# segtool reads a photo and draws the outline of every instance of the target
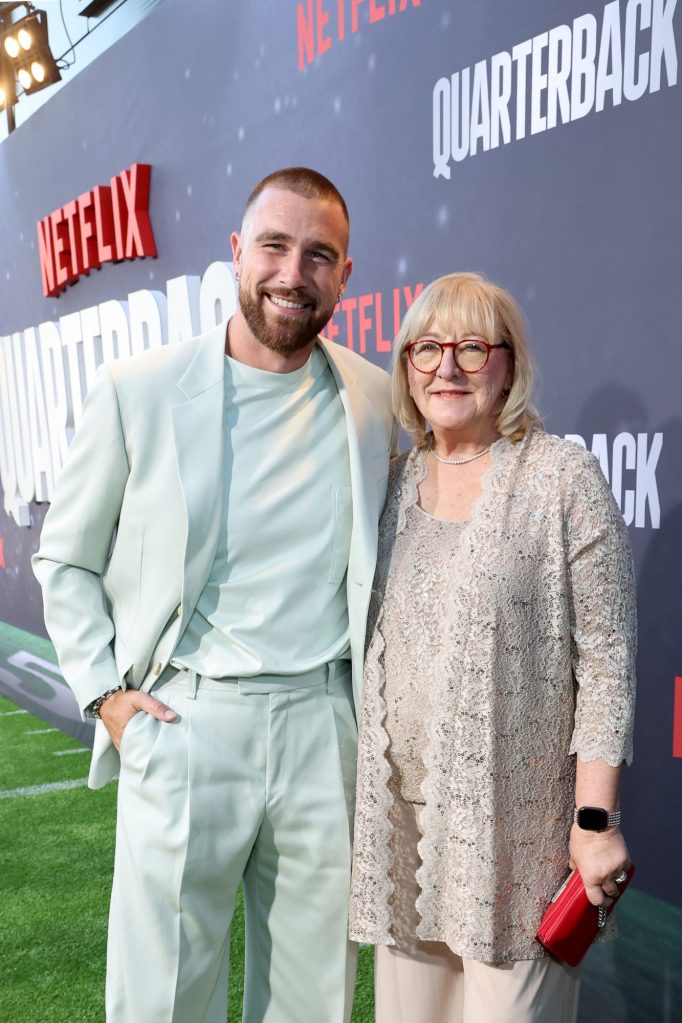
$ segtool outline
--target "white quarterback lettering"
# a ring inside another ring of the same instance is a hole
[[[0,338],[0,481],[4,497],[4,508],[19,526],[30,526],[30,502],[51,500],[69,445],[82,416],[83,401],[97,368],[103,361],[126,358],[161,345],[180,342],[207,331],[230,316],[237,307],[237,291],[231,263],[215,262],[208,266],[202,278],[186,275],[167,281],[166,293],[142,290],[129,294],[125,302],[112,300],[60,317],[58,323],[49,321]]]
[[[674,23],[677,0],[613,0],[605,4],[599,21],[592,12],[577,16],[570,25],[562,24],[513,45],[510,51],[502,51],[436,81],[432,97],[432,156],[434,177],[451,178],[451,164],[501,146],[620,105],[624,99],[634,103],[646,94],[677,85],[678,65]]]
[[[594,434],[589,448],[599,461],[602,470],[627,525],[633,525],[637,528],[660,528],[660,506],[656,475],[656,471],[663,444],[663,434],[659,432],[650,435],[645,433],[633,434],[621,432],[611,441],[606,434]],[[566,439],[573,441],[588,449],[588,443],[581,435],[567,434]]]

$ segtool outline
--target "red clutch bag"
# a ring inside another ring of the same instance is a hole
[[[573,967],[579,965],[597,934],[604,925],[616,902],[628,885],[634,873],[634,866],[630,865],[624,880],[618,884],[619,893],[608,908],[594,906],[588,899],[581,877],[577,870],[572,871],[552,899],[536,934],[536,938],[550,954]]]

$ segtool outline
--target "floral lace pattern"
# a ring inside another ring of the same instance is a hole
[[[430,706],[428,687],[430,676],[415,653],[418,649],[426,650],[431,660],[449,639],[450,626],[433,595],[446,591],[448,563],[455,552],[465,522],[439,519],[428,515],[414,504],[407,509],[405,530],[397,536],[387,567],[386,591],[391,597],[383,601],[381,623],[377,624],[376,633],[385,631],[391,638],[383,653],[384,697],[386,704],[385,728],[389,738],[388,755],[399,795],[408,802],[424,803],[421,787],[425,773],[423,755],[427,743],[426,724]]]
[[[573,804],[576,752],[584,762],[600,757],[612,765],[631,761],[636,633],[633,569],[627,530],[596,459],[577,445],[534,429],[517,445],[501,438],[491,447],[492,466],[483,479],[483,490],[447,564],[444,589],[440,582],[430,598],[449,622],[448,641],[434,650],[423,632],[413,630],[405,670],[420,673],[428,700],[420,824],[422,830],[418,938],[446,942],[456,954],[488,962],[536,958],[546,954],[533,938],[547,903],[567,873],[567,847]],[[392,944],[390,822],[393,783],[386,727],[384,651],[408,625],[381,609],[396,600],[405,576],[390,573],[394,550],[427,471],[424,449],[414,449],[392,465],[387,501],[380,527],[378,559],[369,617],[364,701],[361,718],[354,861],[350,915],[351,937],[361,941]]]

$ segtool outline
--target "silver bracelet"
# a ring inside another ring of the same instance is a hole
[[[112,695],[116,692],[121,691],[123,687],[119,685],[108,690],[89,705],[88,712],[92,718],[100,719],[100,710],[103,703]]]

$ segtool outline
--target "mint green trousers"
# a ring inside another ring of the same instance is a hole
[[[226,1023],[230,928],[239,883],[243,881],[246,922],[246,956],[243,1022],[253,1023],[346,1023],[350,1018],[355,977],[356,947],[346,939],[357,732],[352,703],[350,665],[342,660],[301,679],[270,676],[219,682],[173,669],[154,687],[154,694],[178,713],[175,722],[163,723],[144,713],[135,714],[124,731],[121,749],[115,867],[110,914],[106,1002],[108,1023]]]

